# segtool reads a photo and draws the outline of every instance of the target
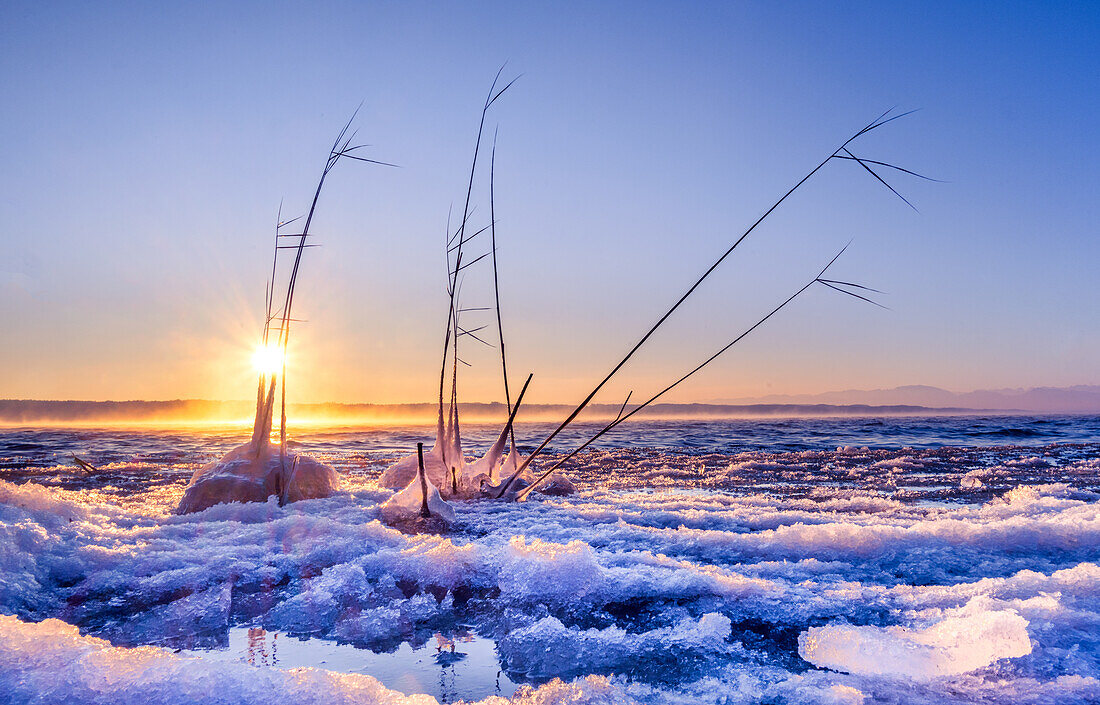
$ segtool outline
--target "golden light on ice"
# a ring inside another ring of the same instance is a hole
[[[252,357],[252,362],[256,371],[262,374],[276,374],[281,371],[283,360],[283,356],[281,348],[274,344],[257,346]]]

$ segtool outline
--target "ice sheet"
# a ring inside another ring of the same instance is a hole
[[[39,688],[59,671],[54,688],[98,678],[102,691],[71,691],[72,702],[94,702],[106,693],[162,692],[167,701],[184,697],[164,683],[222,682],[227,693],[250,672],[211,670],[159,651],[124,650],[145,645],[192,648],[218,644],[231,624],[248,624],[383,650],[467,626],[496,641],[507,673],[534,686],[518,696],[532,702],[856,702],[1086,703],[1100,700],[1100,496],[1094,490],[1100,465],[1087,449],[882,451],[851,449],[784,453],[688,454],[627,449],[591,453],[567,470],[579,492],[566,498],[535,495],[528,503],[455,502],[456,522],[447,535],[402,533],[381,522],[381,505],[394,494],[376,485],[377,471],[348,474],[342,491],[327,499],[222,505],[188,516],[171,515],[183,484],[163,481],[145,464],[108,466],[103,480],[0,482],[0,612],[19,618],[3,622],[1,681]],[[341,675],[247,676],[271,689],[304,687],[306,701],[373,689]],[[239,702],[272,702],[262,689],[245,685]],[[961,488],[960,478],[980,468],[983,487]],[[67,671],[66,658],[85,671]],[[151,663],[146,672],[127,664]]]

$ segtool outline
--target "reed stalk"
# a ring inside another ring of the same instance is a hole
[[[629,399],[629,394],[615,419],[577,448],[556,462],[552,466],[537,477],[534,482],[516,495],[516,499],[522,501],[539,484],[548,477],[564,463],[579,453],[608,432],[630,418],[703,369],[738,343],[814,285],[818,283],[867,302],[880,306],[881,304],[859,295],[830,285],[831,280],[822,279],[825,273],[847,249],[846,244],[815,277],[743,332],[688,372],[624,415],[623,412]],[[841,282],[846,285],[870,291],[879,291],[861,285]]]
[[[449,420],[457,437],[457,410],[456,393],[458,356],[457,349],[458,330],[456,300],[458,292],[458,276],[461,271],[480,260],[483,256],[466,265],[463,264],[464,245],[471,239],[484,231],[484,227],[467,238],[466,229],[471,213],[472,193],[484,130],[486,117],[491,106],[518,80],[518,76],[498,91],[499,78],[504,69],[503,64],[495,75],[483,105],[472,158],[461,220],[454,236],[450,236],[450,227],[448,223],[448,236],[445,250],[448,274],[447,292],[449,297],[447,321],[440,380],[440,419],[443,414],[443,398],[448,349],[453,330],[455,347],[452,380],[452,398]],[[447,449],[445,442],[443,449],[445,467],[452,467],[452,475],[457,467],[455,459],[446,457]],[[455,260],[453,270],[450,263],[450,254],[455,251]],[[451,244],[457,237],[457,244]]]
[[[854,159],[865,169],[908,204],[912,205],[870,168],[866,162],[854,156],[847,148],[857,139],[893,121],[915,112],[910,111],[890,117],[891,108],[849,137],[828,156],[801,178],[744,231],[729,247],[726,251],[709,266],[686,291],[650,328],[641,338],[576,407],[517,468],[507,482],[503,483],[497,498],[502,497],[515,480],[546,447],[549,443],[577,417],[596,395],[621,369],[663,324],[729,256],[747,237],[796,191],[833,159],[849,158]]]

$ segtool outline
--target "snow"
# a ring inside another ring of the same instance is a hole
[[[629,449],[589,452],[565,471],[578,490],[564,498],[535,493],[526,504],[454,500],[448,533],[402,532],[387,524],[387,504],[420,508],[419,488],[402,499],[377,483],[378,469],[352,471],[333,495],[279,506],[277,500],[222,504],[175,516],[183,483],[133,479],[152,476],[146,464],[114,466],[102,481],[51,483],[47,472],[18,484],[0,480],[0,616],[0,690],[14,702],[190,702],[216,692],[227,702],[408,702],[369,677],[310,669],[288,671],[176,656],[169,649],[218,646],[231,623],[385,649],[466,627],[496,642],[505,671],[532,684],[517,694],[518,702],[777,703],[927,702],[1084,703],[1100,701],[1100,466],[1090,448],[1055,451],[884,451],[850,448],[840,452],[685,454]],[[983,486],[959,487],[970,472]],[[385,466],[394,453],[370,459]]]

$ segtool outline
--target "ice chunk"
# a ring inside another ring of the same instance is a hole
[[[507,433],[508,427],[506,426],[497,442],[488,450],[484,456],[465,466],[459,480],[457,493],[467,497],[474,497],[479,494],[483,486],[493,486],[500,482],[499,471],[502,461],[502,453]]]
[[[229,626],[232,593],[230,584],[226,583],[196,592],[164,605],[156,605],[136,614],[114,620],[98,629],[99,636],[110,639],[114,644],[135,646],[145,644],[191,648],[208,644],[217,644],[223,639]]]
[[[379,485],[390,489],[399,489],[403,488],[416,479],[418,468],[418,456],[414,453],[399,460],[386,468],[378,481]],[[430,483],[439,488],[449,478],[450,472],[443,463],[441,450],[438,444],[431,452],[423,454],[426,474]]]
[[[535,489],[543,494],[554,496],[566,496],[576,493],[576,487],[569,479],[559,474],[554,474]]]
[[[380,514],[385,522],[392,525],[403,524],[420,520],[439,522],[445,527],[455,524],[456,518],[454,510],[450,504],[443,500],[437,487],[431,482],[421,482],[420,476],[415,476],[405,488],[396,493],[380,506]],[[424,518],[423,513],[425,503],[430,516]]]
[[[739,646],[726,642],[731,630],[731,619],[721,614],[709,613],[696,620],[687,618],[671,626],[638,633],[630,633],[617,626],[583,630],[570,629],[555,617],[546,617],[530,626],[516,630],[503,639],[499,646],[504,667],[511,672],[535,678],[581,674],[592,670],[630,672],[640,667],[664,669],[666,677],[692,659],[709,658],[740,650]]]
[[[978,475],[975,471],[971,471],[962,476],[959,484],[961,489],[979,489],[985,485]]]
[[[799,655],[814,665],[860,675],[903,676],[918,680],[927,680],[964,673],[988,666],[999,659],[1020,657],[1032,653],[1027,621],[1013,610],[964,609],[923,630],[898,627],[855,626],[838,624],[810,628],[799,636]]]
[[[864,705],[867,701],[865,694],[851,685],[832,682],[839,674],[817,671],[812,671],[799,675],[793,675],[772,687],[770,694],[776,699],[766,698],[765,702],[797,703],[801,705]]]
[[[503,494],[501,493],[509,479],[513,477],[525,459],[519,451],[513,441],[508,455],[504,458],[499,472],[500,482],[496,484],[485,483],[482,489],[483,495],[494,498],[503,497],[511,500],[515,498],[518,493],[533,483],[535,478],[531,471],[530,467],[526,468],[512,480]]]
[[[457,413],[457,408],[452,408],[445,427],[443,407],[441,400],[437,422],[436,440],[431,450],[423,455],[423,463],[428,481],[447,494],[464,471],[465,463],[460,441]],[[420,462],[420,452],[403,457],[387,467],[379,479],[379,486],[391,489],[403,489],[416,479]]]
[[[249,442],[234,449],[218,460],[207,464],[194,473],[176,510],[177,515],[201,511],[217,504],[231,502],[264,502],[270,495],[279,495],[287,502],[331,496],[339,488],[339,477],[334,469],[307,456],[286,453],[285,466],[278,447],[265,444],[258,450]]]
[[[398,639],[406,630],[408,626],[403,620],[403,616],[400,610],[387,607],[365,609],[359,614],[345,618],[336,624],[333,635],[344,641],[359,643],[370,643]]]
[[[517,600],[564,606],[581,604],[602,592],[606,585],[607,579],[592,547],[583,541],[575,540],[564,545],[536,539],[528,543],[524,536],[515,536],[510,539],[500,572],[499,584],[502,591]]]

